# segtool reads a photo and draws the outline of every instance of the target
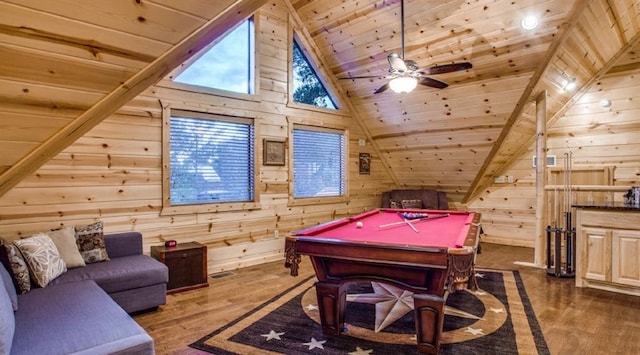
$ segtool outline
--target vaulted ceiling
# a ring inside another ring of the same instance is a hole
[[[340,93],[345,104],[363,125],[367,138],[398,186],[438,188],[447,191],[456,201],[472,200],[531,145],[535,136],[535,98],[546,90],[547,118],[551,124],[591,85],[608,72],[640,68],[640,0],[578,0],[574,1],[506,0],[405,0],[405,57],[416,61],[421,68],[463,61],[472,62],[473,69],[433,76],[450,84],[446,89],[419,87],[409,94],[372,93],[386,81],[388,53],[401,51],[400,0],[282,0],[300,26],[300,33],[318,54],[322,71],[328,74],[327,83]],[[78,1],[0,0],[0,99],[4,113],[0,120],[0,196],[105,118],[164,76],[216,36],[264,5],[265,0],[192,0]],[[540,26],[531,32],[520,29],[520,18],[529,13],[540,16]],[[561,91],[562,80],[575,77],[578,87],[574,92]],[[24,105],[38,108],[39,115],[47,120],[25,114]],[[377,76],[381,78],[338,80],[352,76]],[[32,127],[40,127],[34,135]]]

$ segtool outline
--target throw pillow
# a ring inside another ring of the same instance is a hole
[[[73,226],[69,226],[57,230],[51,231],[46,233],[53,241],[58,251],[60,256],[68,269],[85,266],[85,262],[78,248],[75,237],[75,230]]]
[[[99,221],[86,226],[79,227],[75,227],[75,235],[78,248],[86,264],[87,263],[94,263],[109,260],[104,240],[103,229],[103,222]]]
[[[19,248],[22,253],[31,273],[32,278],[39,287],[46,287],[49,282],[67,271],[66,265],[61,258],[55,245],[49,236],[45,234],[37,234],[31,237],[14,241],[14,244]]]
[[[8,257],[7,251],[5,245],[4,246],[5,242],[1,237],[0,240],[0,262],[5,268],[9,273],[13,281],[13,282],[15,286],[15,279],[12,272],[11,264]]]
[[[390,203],[390,208],[395,209],[400,209],[402,208],[402,204],[401,203],[397,201],[391,200]]]
[[[402,203],[402,208],[407,209],[421,209],[422,207],[422,200],[418,199],[415,199],[411,200],[402,200],[401,205]]]
[[[21,294],[29,292],[31,288],[29,269],[19,249],[16,245],[7,243],[5,245],[10,263],[11,263],[11,270],[13,273],[16,284],[16,291]]]

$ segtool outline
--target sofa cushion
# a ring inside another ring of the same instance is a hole
[[[17,293],[13,283],[13,280],[8,270],[4,266],[0,266],[0,278],[9,296],[12,306],[12,307],[15,312],[18,308]]]
[[[38,234],[31,237],[14,241],[14,244],[19,248],[23,255],[25,260],[28,264],[31,277],[40,287],[45,287],[52,280],[68,270],[66,266],[61,258],[55,245],[49,236],[45,234]]]
[[[2,282],[0,285],[0,354],[9,354],[11,350],[15,331],[15,322],[14,311],[9,293]],[[0,266],[0,272],[5,271],[4,267]]]
[[[110,293],[133,289],[168,282],[168,273],[165,265],[154,259],[145,255],[134,255],[130,256],[113,258],[107,262],[87,264],[87,267],[71,269],[53,281],[52,284],[59,284],[72,282],[82,280],[94,280],[105,292]]]
[[[29,270],[27,264],[24,259],[21,252],[17,246],[11,243],[4,244],[5,245],[13,274],[15,281],[16,291],[21,294],[29,292],[31,288],[31,284]]]
[[[75,234],[77,245],[86,264],[109,260],[104,240],[103,229],[103,222],[99,221],[85,226],[75,226]]]
[[[63,261],[68,269],[72,268],[85,266],[85,262],[78,248],[75,237],[75,228],[72,226],[68,226],[57,230],[51,231],[46,233],[53,241]]]
[[[105,354],[110,353],[153,354],[153,339],[94,282],[88,280],[60,285],[51,285],[45,288],[35,289],[24,295],[19,295],[20,309],[15,314],[15,332],[21,335],[14,338],[11,354]]]

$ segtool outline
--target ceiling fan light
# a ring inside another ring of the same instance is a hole
[[[412,91],[417,85],[417,79],[412,77],[398,77],[393,79],[389,82],[389,86],[394,92],[399,93],[407,93]]]

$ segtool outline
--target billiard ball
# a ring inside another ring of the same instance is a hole
[[[362,228],[363,226],[363,222],[360,221],[356,223],[356,227],[358,228]]]

